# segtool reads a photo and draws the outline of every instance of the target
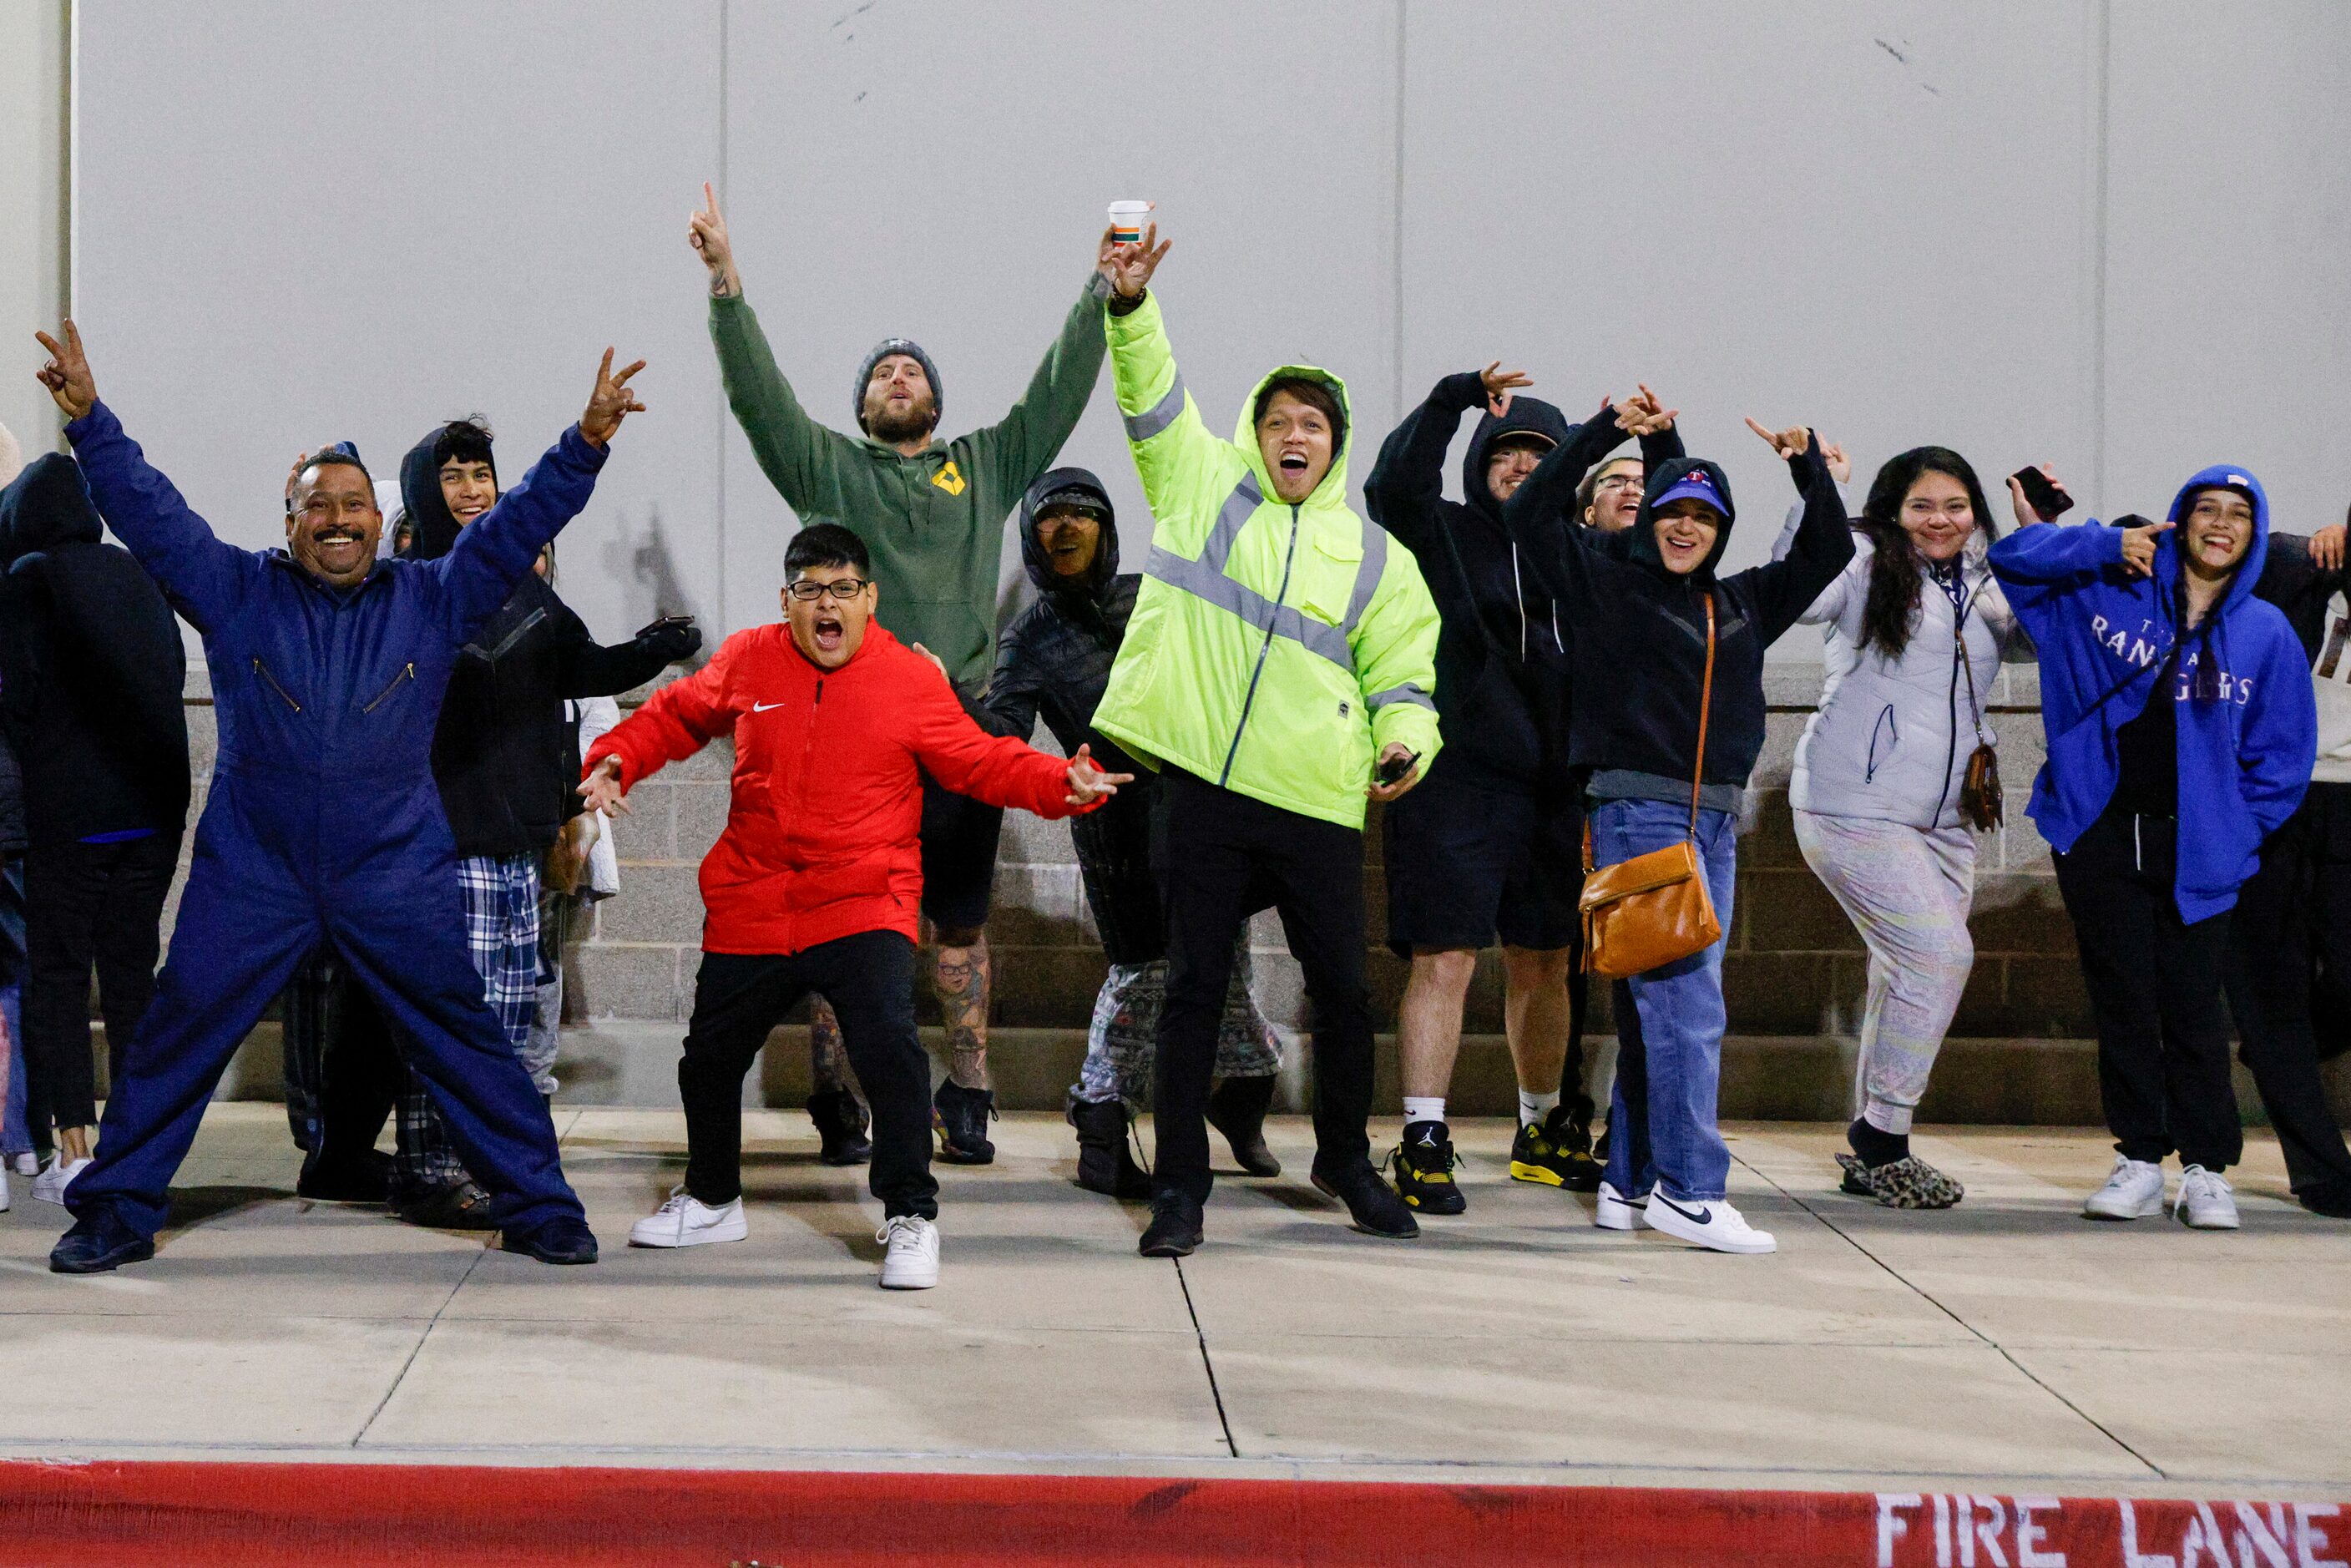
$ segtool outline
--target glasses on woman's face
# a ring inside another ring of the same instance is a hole
[[[852,577],[823,581],[802,579],[789,584],[787,591],[793,598],[808,603],[817,601],[829,593],[836,601],[845,602],[855,599],[870,585],[871,580],[862,580]]]
[[[1595,487],[1595,492],[1604,493],[1639,488],[1643,482],[1642,476],[1635,474],[1620,474],[1605,476],[1599,481]]]

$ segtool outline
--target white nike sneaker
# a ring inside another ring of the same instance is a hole
[[[1751,1228],[1728,1199],[1715,1199],[1701,1203],[1679,1203],[1658,1191],[1653,1193],[1645,1211],[1648,1226],[1663,1233],[1708,1249],[1740,1255],[1768,1254],[1777,1250],[1773,1235]]]
[[[691,1197],[683,1186],[678,1186],[653,1214],[635,1223],[630,1231],[629,1245],[646,1248],[677,1248],[744,1240],[747,1235],[747,1223],[740,1197],[721,1207],[707,1206]]]
[[[61,1154],[53,1154],[32,1183],[33,1197],[63,1206],[67,1189],[75,1178],[94,1162],[89,1155],[68,1163]]]
[[[1604,1179],[1598,1186],[1593,1219],[1596,1228],[1618,1231],[1635,1231],[1651,1228],[1646,1213],[1649,1197],[1627,1198]]]
[[[2173,1207],[2174,1217],[2190,1228],[2203,1229],[2233,1230],[2240,1228],[2240,1220],[2231,1185],[2219,1174],[2198,1165],[2187,1166]]]
[[[2106,1183],[2084,1203],[2083,1214],[2091,1218],[2126,1220],[2160,1214],[2164,1208],[2165,1181],[2160,1164],[2135,1160],[2118,1154]]]
[[[880,1281],[881,1288],[895,1290],[922,1290],[935,1287],[939,1280],[940,1240],[936,1226],[931,1221],[916,1215],[891,1217],[876,1234],[876,1240],[887,1244]]]

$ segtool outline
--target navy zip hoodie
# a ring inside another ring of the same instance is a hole
[[[2315,760],[2316,719],[2307,665],[2292,625],[2279,609],[2254,597],[2268,553],[2270,510],[2265,493],[2248,469],[2224,465],[2201,469],[2177,494],[2168,518],[2179,524],[2200,489],[2230,487],[2248,495],[2253,510],[2253,539],[2221,601],[2192,632],[2181,629],[2181,568],[2176,532],[2158,535],[2152,575],[2135,577],[2121,565],[2124,523],[2025,526],[1992,546],[1989,561],[2039,649],[2047,758],[2034,782],[2028,813],[2055,851],[2066,853],[2106,809],[2119,776],[2116,733],[2155,698],[2159,671],[2172,668],[2179,818],[2194,830],[2179,832],[2174,898],[2183,922],[2198,922],[2231,908],[2241,885],[2256,869],[2261,841],[2296,810]]]
[[[1652,466],[1622,557],[1564,516],[1582,477],[1625,439],[1613,407],[1604,407],[1531,474],[1502,510],[1504,523],[1560,605],[1568,626],[1574,690],[1569,758],[1593,797],[1689,800],[1705,671],[1707,598],[1715,603],[1717,652],[1700,805],[1734,813],[1763,742],[1766,713],[1762,680],[1763,651],[1789,629],[1852,559],[1855,548],[1843,502],[1827,471],[1817,434],[1789,466],[1805,507],[1788,557],[1722,578],[1715,572],[1735,521],[1735,509],[1723,518],[1713,552],[1690,574],[1671,573],[1656,549],[1654,500],[1695,468],[1706,471],[1727,507],[1734,507],[1726,475],[1711,461],[1681,457]]]

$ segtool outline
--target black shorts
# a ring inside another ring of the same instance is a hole
[[[1384,839],[1389,947],[1405,959],[1416,950],[1477,949],[1494,944],[1539,950],[1569,948],[1578,938],[1583,811],[1573,790],[1521,788],[1447,769],[1441,755],[1426,781],[1385,809]]]
[[[983,927],[989,913],[1003,810],[948,791],[925,776],[920,840],[923,884],[920,910],[936,927]]]

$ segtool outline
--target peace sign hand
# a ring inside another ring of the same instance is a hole
[[[628,413],[643,412],[646,406],[636,401],[626,384],[633,375],[645,367],[645,361],[639,360],[615,374],[611,369],[614,351],[609,347],[604,350],[594,390],[580,423],[580,434],[590,444],[602,447],[618,429]]]
[[[1500,361],[1497,360],[1479,373],[1486,395],[1489,411],[1498,418],[1507,414],[1516,391],[1533,386],[1532,379],[1521,371],[1502,370]]]
[[[68,319],[63,321],[64,343],[44,332],[36,332],[37,339],[51,357],[36,376],[49,392],[55,403],[70,419],[78,419],[89,413],[98,399],[93,379],[76,325]]]
[[[1745,420],[1748,426],[1773,447],[1782,459],[1792,459],[1807,452],[1810,445],[1810,433],[1805,426],[1794,426],[1774,432],[1750,416]]]
[[[741,294],[741,281],[734,262],[727,228],[710,183],[705,183],[705,208],[689,214],[689,241],[710,271],[710,292],[714,298],[730,298]]]
[[[1106,226],[1098,251],[1097,268],[1120,299],[1137,300],[1145,291],[1151,278],[1172,245],[1172,241],[1158,241],[1155,221],[1147,226],[1138,243],[1121,244],[1114,239],[1114,231]]]

